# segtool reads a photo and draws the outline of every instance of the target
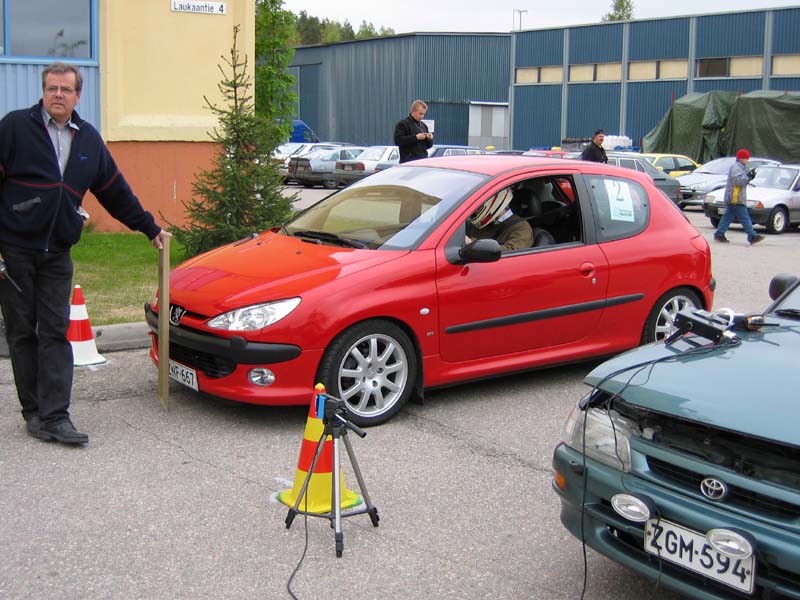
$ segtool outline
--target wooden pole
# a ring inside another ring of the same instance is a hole
[[[158,316],[158,395],[165,410],[169,411],[169,329],[170,297],[169,293],[170,283],[170,238],[165,236],[162,240],[162,248],[159,252],[159,275],[158,294],[159,298],[158,305],[159,309]]]

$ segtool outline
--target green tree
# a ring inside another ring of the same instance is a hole
[[[355,36],[357,40],[372,38],[379,36],[373,24],[372,23],[368,23],[364,20],[363,20]]]
[[[321,21],[316,16],[309,16],[307,12],[303,9],[298,15],[296,19],[296,28],[300,45],[320,44],[322,40],[323,27]]]
[[[282,0],[258,0],[256,7],[256,31],[255,50],[256,58],[255,81],[255,101],[256,111],[268,125],[267,130],[266,148],[270,153],[279,145],[287,141],[291,134],[292,118],[295,114],[296,98],[294,91],[295,80],[288,69],[295,51],[291,47],[291,41],[295,28],[295,17],[291,12],[284,10]]]
[[[170,227],[178,242],[184,245],[189,257],[281,223],[291,214],[292,198],[283,197],[280,175],[269,160],[268,130],[271,126],[256,114],[251,92],[252,82],[247,72],[248,62],[246,56],[242,57],[237,48],[239,25],[233,29],[233,44],[229,57],[221,56],[228,69],[219,64],[222,79],[218,86],[226,104],[221,107],[204,97],[207,106],[219,119],[219,129],[215,128],[209,135],[220,146],[211,169],[198,173],[193,184],[194,199],[183,203],[187,213],[187,227]]]
[[[634,7],[632,0],[615,0],[612,4],[612,11],[602,17],[602,21],[606,22],[611,21],[629,20],[633,18]]]

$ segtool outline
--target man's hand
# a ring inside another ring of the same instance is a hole
[[[422,132],[416,134],[416,139],[420,140],[424,140],[427,139],[430,134]]]
[[[152,245],[159,250],[163,249],[163,243],[162,243],[165,238],[171,238],[172,234],[161,229],[158,234],[151,240]]]

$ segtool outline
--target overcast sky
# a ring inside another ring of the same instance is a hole
[[[514,10],[528,10],[521,15],[522,29],[533,29],[599,22],[612,8],[613,0],[557,0],[553,1],[493,0],[349,0],[335,2],[330,0],[284,0],[284,8],[297,14],[302,10],[321,19],[349,21],[356,31],[363,20],[370,22],[378,29],[388,27],[399,33],[430,31],[443,32],[504,32],[520,28],[520,14]],[[683,15],[691,15],[792,6],[800,6],[800,0],[672,0],[668,2],[656,2],[652,0],[634,0],[634,19],[641,19]]]

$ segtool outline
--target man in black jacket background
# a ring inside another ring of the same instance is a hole
[[[592,141],[582,150],[581,159],[584,160],[602,163],[606,164],[608,161],[605,150],[602,145],[604,141],[605,135],[603,129],[598,129],[594,134]]]
[[[427,157],[427,150],[433,145],[433,134],[429,132],[426,124],[422,121],[428,108],[424,101],[417,99],[412,104],[409,116],[401,120],[396,124],[394,134],[394,142],[399,148],[401,164],[414,160]]]
[[[73,267],[69,249],[80,239],[83,223],[82,201],[87,189],[91,191],[110,214],[129,228],[143,232],[157,249],[162,248],[162,240],[170,234],[161,230],[149,212],[145,211],[120,172],[99,133],[73,110],[80,100],[82,78],[75,66],[55,62],[44,69],[42,75],[42,99],[31,108],[9,112],[0,122],[0,257],[18,289],[0,272],[0,298],[15,382],[28,433],[37,438],[71,444],[87,443],[89,435],[76,431],[69,414],[73,373],[73,355],[67,332],[69,325]]]

